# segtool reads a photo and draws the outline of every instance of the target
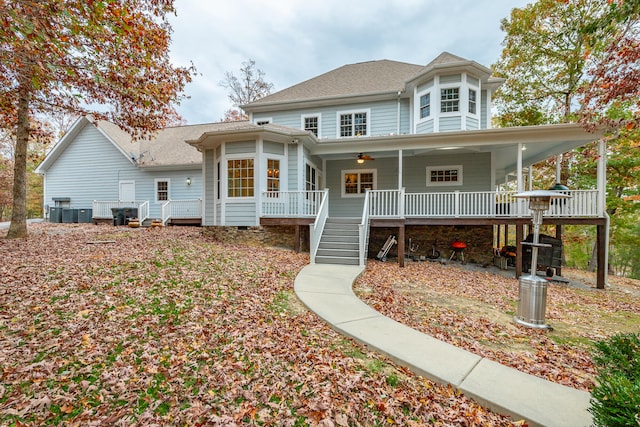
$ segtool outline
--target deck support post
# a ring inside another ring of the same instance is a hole
[[[405,225],[403,224],[398,227],[398,262],[400,267],[404,267],[405,265]]]
[[[300,253],[301,251],[301,235],[302,237],[301,229],[302,225],[295,225],[294,230],[295,228],[294,245],[294,249],[296,253]]]
[[[516,223],[515,228],[516,226],[516,278],[522,277],[523,267],[523,251],[522,242],[524,239],[524,224],[520,223]]]
[[[607,258],[606,260],[607,252],[607,228],[608,228],[606,224],[597,225],[597,278],[596,285],[597,289],[603,289],[605,288],[607,272]]]
[[[561,224],[557,224],[555,228],[555,236],[558,240],[562,241],[562,231],[563,226]],[[554,269],[557,276],[561,276],[562,275],[562,271],[561,267],[558,267]],[[563,254],[562,258],[564,259],[564,251]]]

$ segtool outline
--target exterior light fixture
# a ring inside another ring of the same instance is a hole
[[[364,153],[359,153],[356,160],[358,164],[362,164],[367,160],[375,160],[375,159],[368,155],[362,154]]]
[[[521,242],[521,244],[532,246],[530,275],[521,277],[519,283],[519,296],[517,312],[514,321],[528,327],[544,329],[553,329],[545,323],[545,319],[547,288],[547,281],[536,275],[538,255],[538,248],[543,247],[551,247],[551,245],[539,243],[539,233],[543,218],[543,212],[549,209],[551,198],[569,198],[570,196],[556,191],[542,190],[537,190],[518,193],[515,197],[529,200],[529,208],[532,212],[533,234],[533,242]]]
[[[189,186],[190,186],[192,182],[190,177],[187,177],[186,180],[186,185]]]

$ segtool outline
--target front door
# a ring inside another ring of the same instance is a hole
[[[119,181],[119,201],[124,202],[135,202],[136,199],[135,194],[135,181]]]

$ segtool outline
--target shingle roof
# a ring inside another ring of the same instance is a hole
[[[260,99],[247,106],[315,99],[358,95],[393,92],[403,89],[406,80],[421,70],[424,66],[388,60],[379,60],[346,65]]]
[[[248,122],[227,122],[180,126],[165,128],[153,134],[147,139],[132,142],[132,137],[114,124],[106,121],[100,121],[95,124],[112,139],[125,153],[133,154],[138,165],[145,166],[199,165],[202,161],[202,154],[184,141],[198,139],[204,132],[235,129]]]

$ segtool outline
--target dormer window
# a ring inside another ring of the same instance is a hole
[[[441,89],[441,113],[450,112],[459,112],[459,88],[455,88],[449,88]]]
[[[430,93],[429,93],[422,95],[420,98],[420,117],[421,119],[430,116],[430,108],[431,104],[430,97]]]
[[[468,103],[469,103],[468,107],[469,113],[474,114],[476,114],[477,103],[476,102],[476,96],[477,92],[473,89],[469,89],[469,96]]]

